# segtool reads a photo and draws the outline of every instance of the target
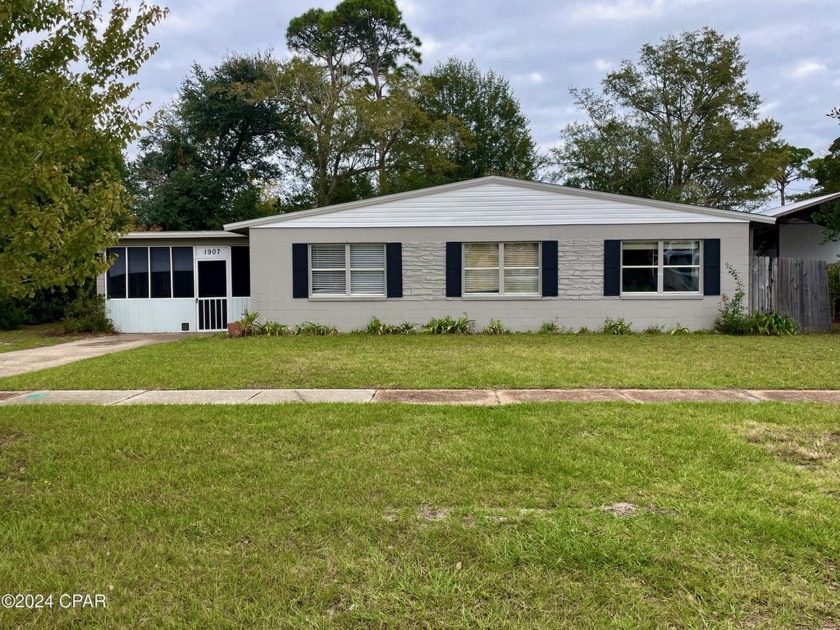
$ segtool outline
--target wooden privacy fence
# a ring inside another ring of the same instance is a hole
[[[800,332],[831,332],[832,327],[829,294],[828,276],[825,262],[818,260],[805,260],[786,258],[752,257],[750,269],[750,312],[774,312],[794,317]]]

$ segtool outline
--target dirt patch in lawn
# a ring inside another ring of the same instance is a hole
[[[840,460],[840,431],[825,431],[815,432],[792,427],[783,427],[751,423],[744,428],[744,435],[748,442],[761,445],[770,453],[782,460],[802,468],[813,468],[825,466]]]
[[[21,392],[0,392],[0,401],[14,397],[20,395]]]

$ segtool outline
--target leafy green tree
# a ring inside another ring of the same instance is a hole
[[[432,121],[447,122],[454,127],[455,134],[446,150],[446,156],[452,166],[446,176],[447,181],[457,181],[495,174],[524,179],[534,179],[541,162],[526,119],[507,79],[491,71],[482,73],[474,61],[466,62],[451,57],[447,62],[438,65],[425,78],[429,88],[421,98],[420,105]]]
[[[136,85],[132,79],[157,47],[146,43],[148,31],[166,15],[164,9],[143,3],[135,10],[120,1],[106,9],[104,0],[95,0],[80,6],[63,0],[11,0],[0,5],[0,214],[0,296],[31,296],[38,290],[79,285],[108,266],[97,254],[116,240],[125,223],[126,203],[122,184],[123,166],[121,152],[140,132],[138,117],[144,107],[131,105],[129,99]]]
[[[135,201],[136,221],[142,225],[169,230],[220,229],[223,224],[270,214],[274,209],[266,200],[263,191],[281,175],[281,161],[295,130],[291,118],[277,101],[261,98],[271,80],[269,69],[275,63],[268,57],[260,54],[252,56],[232,56],[208,72],[196,64],[181,86],[179,97],[149,134],[140,140],[140,154],[131,166],[131,188]]]
[[[785,205],[787,197],[787,189],[790,184],[805,177],[804,172],[807,162],[813,155],[813,151],[807,148],[795,147],[789,144],[785,144],[779,148],[780,156],[776,171],[773,177],[773,183],[780,196],[780,205]]]
[[[577,104],[588,116],[588,122],[570,124],[561,131],[562,146],[553,152],[558,178],[571,185],[660,199],[728,209],[748,209],[762,202],[770,193],[768,186],[779,169],[780,124],[771,119],[759,119],[760,97],[747,89],[746,66],[737,37],[726,38],[710,28],[665,38],[657,45],[646,44],[641,49],[638,63],[626,61],[602,80],[602,95],[589,90],[571,90]]]
[[[278,67],[275,97],[297,115],[302,133],[299,139],[299,173],[311,182],[313,204],[320,206],[352,199],[367,188],[365,181],[378,174],[374,192],[386,193],[391,157],[419,116],[413,99],[415,64],[420,62],[419,41],[406,26],[394,0],[344,0],[332,12],[314,8],[291,20],[287,31],[287,46],[296,56]]]
[[[826,155],[812,159],[808,162],[804,171],[805,176],[814,179],[816,183],[804,198],[818,196],[840,191],[840,136],[831,144]],[[815,219],[825,225],[825,240],[840,240],[840,202],[835,201],[826,205],[815,215]],[[829,112],[829,116],[840,120],[840,108],[834,108]]]

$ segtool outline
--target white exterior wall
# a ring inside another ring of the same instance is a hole
[[[745,222],[716,223],[712,217],[708,223],[474,227],[308,228],[260,227],[250,229],[252,307],[264,317],[292,325],[308,321],[336,326],[343,331],[364,328],[374,315],[387,323],[410,321],[423,324],[432,317],[469,315],[479,328],[498,318],[513,330],[537,330],[542,323],[554,320],[568,328],[601,328],[606,317],[623,318],[637,331],[654,324],[670,328],[679,323],[692,329],[711,328],[718,313],[720,296],[687,296],[603,297],[603,244],[605,239],[721,239],[721,291],[731,295],[736,287],[725,266],[729,262],[740,274],[747,289],[750,226]],[[559,297],[445,297],[445,242],[450,241],[537,241],[558,240]],[[330,243],[401,242],[403,259],[403,298],[316,297],[305,299],[292,299],[292,243]]]
[[[802,259],[816,259],[832,263],[840,261],[840,242],[836,241],[822,243],[824,228],[816,224],[808,223],[791,223],[779,225],[779,257]]]

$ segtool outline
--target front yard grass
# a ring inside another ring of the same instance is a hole
[[[64,333],[64,324],[60,322],[36,325],[26,325],[17,330],[9,331],[0,331],[0,353],[48,346],[77,340],[87,336],[82,334],[68,335]]]
[[[327,337],[259,337],[232,339],[218,336],[194,338],[117,353],[42,371],[0,380],[0,389],[136,389],[313,388],[577,388],[581,387],[831,389],[840,388],[840,335],[808,335],[773,338],[702,335],[587,335],[435,336],[427,335],[378,337],[358,334]]]
[[[0,610],[0,627],[410,627],[653,628],[666,627],[835,628],[840,622],[838,563],[840,556],[840,427],[835,406],[764,404],[729,404],[553,404],[490,408],[359,405],[0,408],[0,590],[4,593],[101,593],[107,596],[106,609]]]

